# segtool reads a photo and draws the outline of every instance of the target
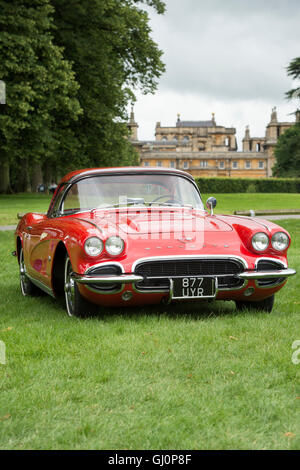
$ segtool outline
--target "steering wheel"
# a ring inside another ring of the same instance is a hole
[[[151,205],[160,200],[164,198],[168,198],[170,196],[168,195],[161,195],[163,196],[159,196],[149,203],[149,205]],[[182,204],[182,201],[177,200],[179,199],[173,198],[171,199],[167,199],[169,200],[165,201],[166,205],[168,203],[173,203],[173,202],[175,203]]]

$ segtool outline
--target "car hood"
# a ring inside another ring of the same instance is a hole
[[[187,232],[205,231],[206,232],[228,232],[232,231],[231,225],[217,217],[208,215],[205,211],[201,211],[188,209],[178,210],[168,210],[164,209],[160,210],[135,210],[124,211],[106,211],[91,219],[91,217],[84,217],[85,220],[92,221],[102,230],[112,231],[113,227],[127,234],[149,234],[170,233],[182,231]]]

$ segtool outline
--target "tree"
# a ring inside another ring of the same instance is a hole
[[[293,78],[295,80],[300,78],[300,57],[298,57],[292,60],[287,68],[287,74]],[[286,95],[288,99],[292,99],[297,98],[295,99],[300,99],[300,86],[296,88],[292,89],[287,92]]]
[[[299,110],[296,110],[295,114],[296,116],[296,124],[284,132],[278,139],[274,153],[276,160],[275,165],[273,169],[273,173],[275,176],[300,177],[300,133]],[[291,61],[287,68],[287,74],[294,79],[300,78],[300,56]],[[300,87],[289,90],[286,94],[287,99],[300,99]]]
[[[11,180],[18,190],[34,188],[41,178],[47,183],[53,175],[75,167],[131,164],[137,161],[137,154],[128,140],[127,117],[126,110],[130,101],[134,101],[134,89],[139,88],[145,93],[154,92],[159,77],[165,68],[161,60],[162,53],[152,39],[148,15],[142,6],[153,7],[159,14],[164,12],[164,3],[160,0],[60,0],[0,0],[0,78],[7,83],[7,104],[0,106],[0,192],[8,192]]]
[[[128,131],[125,122],[128,118],[126,110],[129,102],[134,101],[134,89],[139,88],[145,93],[153,93],[156,88],[158,78],[165,69],[161,59],[162,53],[151,37],[148,14],[143,8],[143,3],[153,8],[159,13],[164,13],[164,3],[159,0],[80,0],[52,0],[55,10],[55,42],[64,48],[64,55],[72,64],[76,79],[80,86],[78,96],[83,113],[77,123],[71,125],[72,130],[80,142],[80,153],[70,166],[106,166],[136,163],[136,155],[132,145],[127,141]]]
[[[70,137],[66,139],[69,151],[74,151],[77,141],[68,128],[70,121],[77,118],[81,111],[76,95],[78,88],[70,63],[63,58],[62,49],[53,43],[51,31],[53,30],[53,8],[48,0],[0,0],[0,26],[1,30],[0,49],[0,78],[5,81],[7,90],[6,105],[0,106],[0,192],[7,192],[10,187],[10,171],[18,176],[18,182],[24,190],[30,189],[30,177],[49,161],[57,165],[67,146],[63,137]]]
[[[300,123],[297,124],[288,129],[279,137],[275,150],[276,163],[273,169],[274,176],[291,177],[300,177]]]

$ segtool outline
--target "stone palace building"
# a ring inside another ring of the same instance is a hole
[[[189,172],[195,177],[238,177],[261,178],[271,177],[274,164],[274,150],[278,137],[287,129],[292,126],[295,122],[278,122],[276,108],[272,109],[270,121],[267,125],[264,137],[251,137],[249,126],[246,127],[242,151],[237,151],[236,129],[216,124],[214,112],[210,121],[181,121],[179,114],[175,126],[163,127],[159,121],[155,126],[155,141],[138,141],[138,125],[135,121],[133,110],[131,111],[130,120],[128,124],[131,134],[130,140],[140,155],[140,166],[146,166],[165,167],[182,169]],[[300,114],[298,110],[296,120],[300,120]]]

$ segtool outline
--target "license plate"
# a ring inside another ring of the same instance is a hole
[[[207,277],[186,277],[184,278],[177,278],[173,279],[173,293],[172,298],[178,299],[187,298],[211,298],[215,297],[216,293],[216,285],[215,278]]]

